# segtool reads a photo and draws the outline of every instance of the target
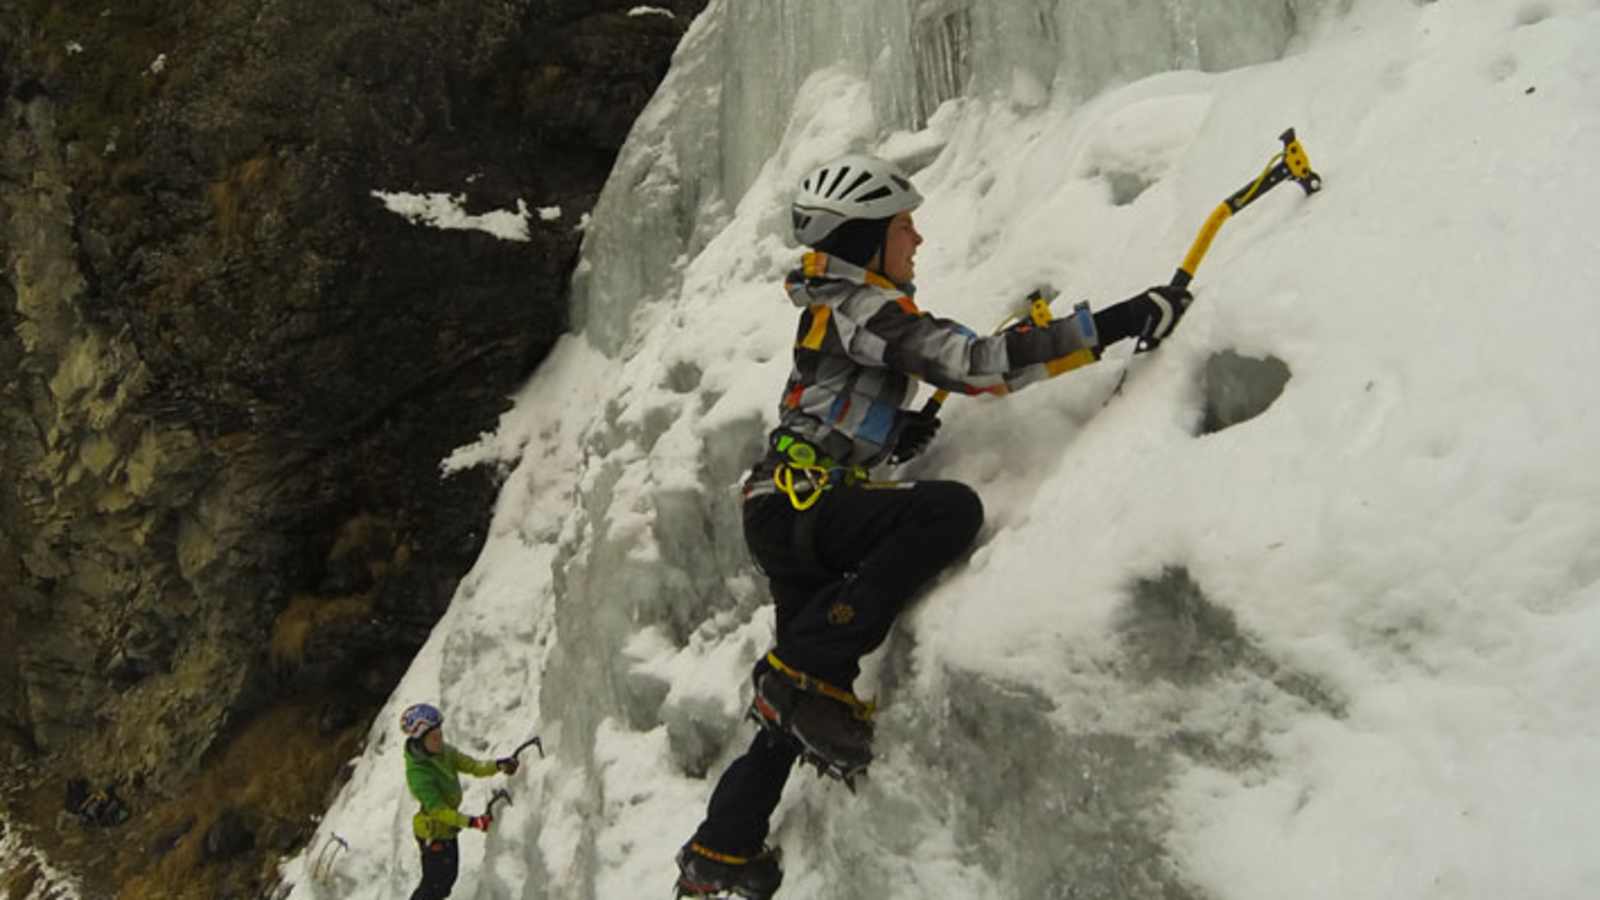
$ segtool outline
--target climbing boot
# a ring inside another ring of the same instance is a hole
[[[749,710],[750,717],[763,726],[790,737],[800,745],[802,762],[815,766],[820,774],[840,779],[853,792],[855,777],[864,774],[872,759],[873,705],[858,698],[854,694],[788,667],[769,653],[766,666],[759,669],[756,676],[756,691]]]
[[[680,850],[677,859],[680,874],[676,884],[677,898],[747,898],[751,900],[766,900],[775,894],[782,881],[780,849],[767,847],[753,857],[740,857],[719,853],[692,841]]]

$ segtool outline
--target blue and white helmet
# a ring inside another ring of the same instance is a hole
[[[419,703],[407,707],[402,713],[400,723],[402,732],[412,738],[420,738],[429,731],[440,726],[442,722],[442,715],[439,709],[429,704]]]
[[[792,205],[792,221],[794,237],[801,244],[815,246],[844,222],[855,219],[884,219],[919,207],[924,199],[900,169],[892,163],[872,156],[852,154],[840,158],[818,168],[804,178]]]

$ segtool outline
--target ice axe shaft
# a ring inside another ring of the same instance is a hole
[[[1308,157],[1293,128],[1289,128],[1278,137],[1285,147],[1282,152],[1272,158],[1257,177],[1224,200],[1214,209],[1200,230],[1169,284],[1178,287],[1188,287],[1216,235],[1224,223],[1233,215],[1285,180],[1294,180],[1309,195],[1322,189],[1321,178],[1311,167]]]
[[[1291,126],[1278,137],[1285,148],[1270,160],[1257,177],[1222,201],[1210,214],[1193,241],[1184,259],[1169,282],[1172,286],[1186,288],[1191,282],[1217,233],[1228,219],[1285,180],[1294,180],[1308,196],[1321,190],[1322,179],[1311,167],[1308,156]],[[1159,346],[1160,340],[1150,333],[1155,323],[1148,320],[1135,345],[1135,354],[1148,352]],[[1125,371],[1111,395],[1118,393],[1126,376]]]
[[[1257,177],[1221,202],[1207,218],[1169,283],[1174,287],[1186,288],[1191,282],[1218,231],[1227,220],[1284,180],[1294,180],[1308,196],[1322,189],[1322,179],[1312,168],[1304,148],[1291,127],[1278,136],[1285,148],[1272,159]],[[1145,353],[1158,347],[1161,341],[1150,334],[1155,323],[1148,320],[1135,345],[1134,354]],[[1128,376],[1132,362],[1130,357],[1107,400],[1107,404],[1119,394]]]

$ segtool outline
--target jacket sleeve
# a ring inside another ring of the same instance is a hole
[[[846,345],[851,357],[862,364],[885,366],[948,390],[966,393],[1006,393],[1098,359],[1099,343],[1093,317],[1085,314],[1055,320],[1042,327],[1025,322],[996,335],[980,336],[960,323],[936,317],[891,301],[883,303],[862,322]]]
[[[457,771],[479,777],[487,777],[497,774],[498,768],[494,762],[479,760],[451,748],[448,752],[447,761]]]

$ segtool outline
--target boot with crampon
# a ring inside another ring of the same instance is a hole
[[[759,853],[748,858],[720,853],[692,841],[680,850],[677,859],[680,874],[676,884],[677,898],[744,898],[748,900],[766,900],[775,894],[782,881],[781,852],[776,848],[766,847]]]
[[[854,694],[788,667],[770,653],[756,675],[756,690],[748,715],[763,726],[791,737],[800,745],[802,761],[815,766],[820,774],[837,778],[854,792],[854,779],[863,774],[873,759],[873,705],[858,698]]]

